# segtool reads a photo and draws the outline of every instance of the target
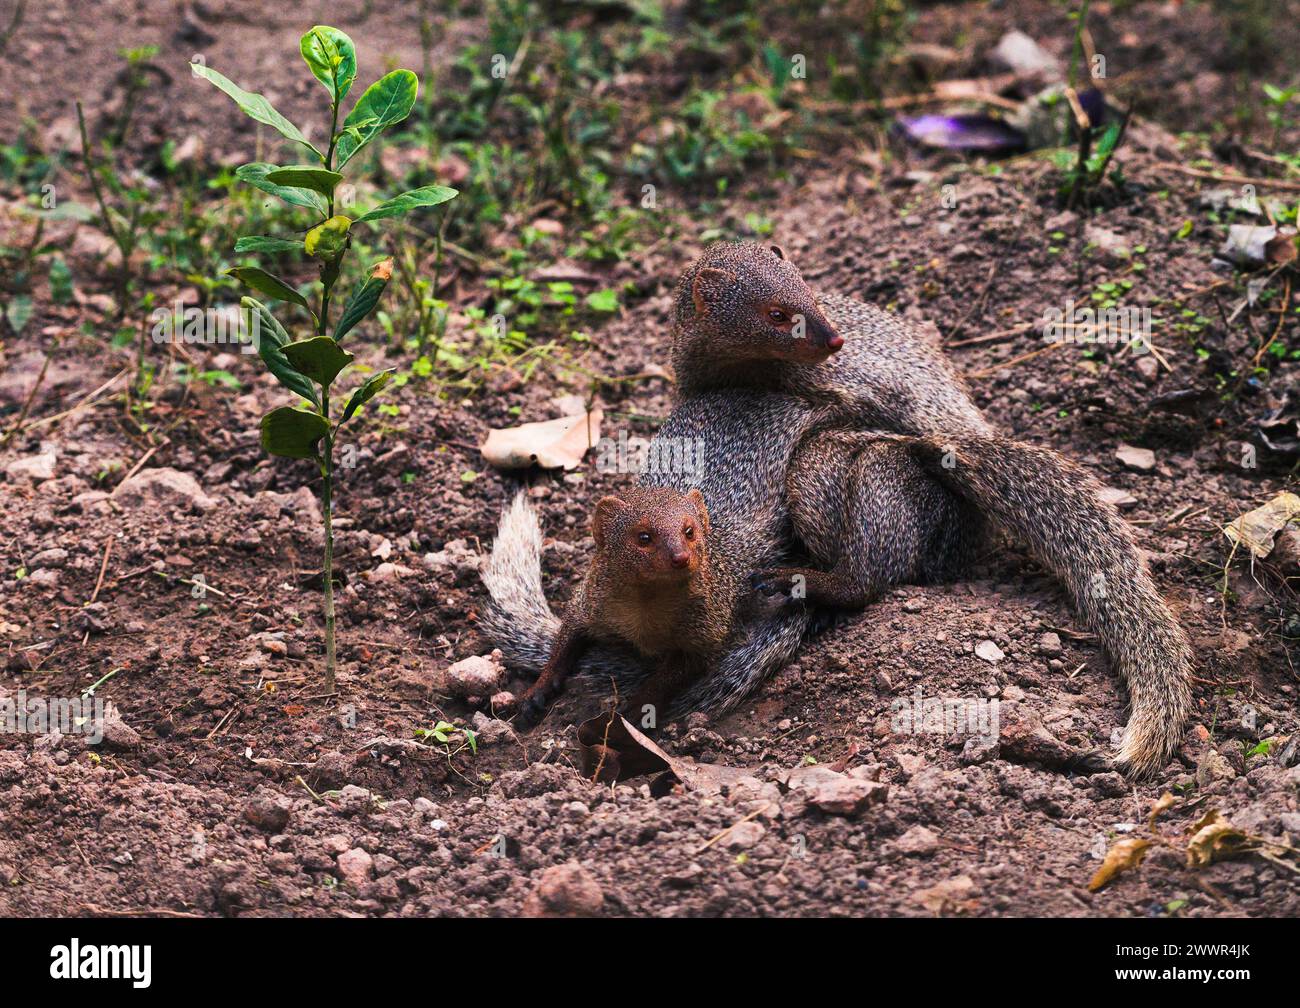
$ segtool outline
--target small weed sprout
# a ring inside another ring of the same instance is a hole
[[[333,450],[338,431],[392,379],[391,369],[373,374],[352,391],[336,423],[331,416],[332,383],[354,357],[339,345],[344,337],[374,310],[392,272],[392,258],[375,262],[344,304],[340,316],[330,332],[330,303],[354,227],[444,203],[458,195],[454,189],[433,184],[405,192],[383,202],[355,220],[335,212],[335,191],[343,180],[341,170],[356,153],[386,129],[406,119],[417,99],[418,77],[408,69],[393,70],[368,87],[340,124],[341,106],[358,72],[352,39],[334,27],[315,26],[301,38],[300,51],[308,67],[330,96],[328,145],[321,152],[299,128],[274,109],[264,96],[243,90],[221,74],[197,62],[191,70],[228,95],[248,115],[306,150],[315,163],[282,167],[263,163],[248,163],[236,169],[235,177],[292,205],[312,211],[315,221],[301,241],[269,236],[241,236],[234,247],[237,253],[301,252],[318,264],[321,290],[315,306],[288,282],[256,266],[235,267],[227,272],[258,293],[304,308],[313,321],[314,335],[296,341],[263,303],[252,297],[242,298],[245,326],[269,371],[303,403],[274,409],[261,420],[261,445],[271,455],[315,461],[320,471],[324,534],[324,581],[326,690],[335,692],[336,664],[332,518]]]

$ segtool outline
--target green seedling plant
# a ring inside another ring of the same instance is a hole
[[[316,25],[300,39],[300,52],[310,71],[329,93],[329,134],[324,151],[313,145],[299,128],[274,109],[264,95],[247,92],[216,71],[196,62],[191,70],[223,91],[251,118],[274,129],[309,154],[314,163],[285,166],[254,162],[236,168],[235,177],[292,205],[312,212],[315,221],[301,240],[267,236],[240,236],[235,253],[302,253],[319,267],[319,295],[313,304],[292,285],[258,266],[233,267],[228,273],[257,292],[305,310],[315,334],[296,340],[264,304],[252,297],[241,298],[245,325],[269,371],[303,403],[274,409],[261,419],[261,445],[270,455],[315,461],[319,470],[324,536],[323,575],[327,693],[335,693],[336,663],[332,520],[333,452],[339,430],[393,378],[391,369],[374,373],[352,390],[336,423],[331,410],[334,381],[355,357],[340,346],[343,338],[375,309],[392,273],[392,258],[374,263],[346,301],[331,333],[330,305],[354,228],[443,203],[457,196],[456,190],[433,184],[401,193],[354,219],[336,212],[336,190],[344,178],[341,169],[384,130],[406,119],[418,96],[418,77],[408,69],[393,70],[367,88],[340,124],[341,106],[356,79],[357,65],[353,41],[337,28]]]

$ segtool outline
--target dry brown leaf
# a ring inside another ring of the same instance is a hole
[[[580,724],[578,730],[578,739],[584,765],[584,775],[603,782],[619,780],[667,769],[688,789],[715,794],[725,785],[753,775],[750,770],[714,764],[698,764],[692,760],[668,754],[620,715],[600,714]]]
[[[1193,827],[1193,834],[1187,845],[1188,866],[1192,868],[1203,867],[1212,863],[1238,856],[1249,849],[1250,839],[1247,835],[1232,824],[1216,809],[1209,812]]]
[[[1153,832],[1155,831],[1155,821],[1159,815],[1166,811],[1176,803],[1176,800],[1170,792],[1165,792],[1159,799],[1152,803],[1151,811],[1148,822],[1149,829]]]
[[[1089,891],[1095,892],[1107,884],[1123,871],[1130,870],[1140,865],[1152,841],[1142,837],[1126,837],[1116,842],[1107,852],[1102,864],[1088,884]]]
[[[521,469],[536,464],[544,468],[573,469],[580,465],[583,456],[600,438],[600,428],[604,411],[598,408],[588,413],[581,413],[552,420],[530,423],[512,428],[491,430],[480,449],[486,462],[499,469]]]
[[[1290,492],[1281,492],[1262,506],[1244,514],[1223,527],[1224,534],[1232,543],[1246,546],[1257,559],[1265,559],[1273,549],[1275,536],[1290,522],[1300,520],[1300,496]]]

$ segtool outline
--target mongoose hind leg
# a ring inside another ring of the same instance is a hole
[[[795,454],[787,482],[794,530],[813,559],[826,565],[830,571],[787,568],[761,572],[753,578],[755,588],[763,594],[783,594],[793,600],[838,608],[862,608],[896,584],[928,582],[952,575],[970,557],[983,533],[979,518],[928,475],[915,458],[908,441],[857,432],[825,431],[810,437]]]

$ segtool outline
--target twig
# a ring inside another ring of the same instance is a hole
[[[94,398],[104,392],[129,372],[125,369],[103,384],[72,407],[57,414],[33,422],[32,427],[34,429],[60,420],[82,409],[94,404],[99,400]]]
[[[1232,174],[1222,175],[1169,162],[1157,162],[1153,167],[1171,170],[1187,175],[1216,182],[1238,185],[1248,184],[1263,187],[1270,187],[1285,191],[1300,192],[1300,182],[1292,182]]]
[[[971,379],[985,377],[1003,368],[1018,364],[1068,344],[1062,340],[1002,362],[985,369],[968,373],[966,377]]]
[[[713,837],[701,847],[697,849],[695,853],[701,853],[708,849],[737,827],[772,809],[773,803],[768,802],[736,822],[727,827]]]
[[[111,917],[146,917],[153,916],[169,918],[204,919],[203,915],[164,908],[118,909],[103,908],[90,903],[84,903],[81,908],[88,913]]]
[[[0,448],[5,447],[19,432],[24,424],[31,406],[46,375],[50,360],[50,356],[46,354],[39,374],[31,390],[25,400],[15,424],[0,441]]]

